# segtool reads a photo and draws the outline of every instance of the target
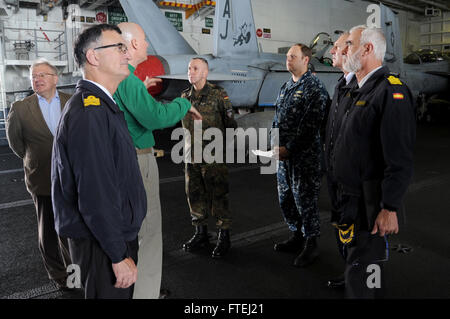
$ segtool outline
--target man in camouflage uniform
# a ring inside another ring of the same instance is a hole
[[[296,267],[304,267],[312,263],[318,255],[317,238],[320,234],[320,224],[318,208],[318,201],[321,179],[321,149],[320,130],[329,98],[327,91],[321,81],[308,70],[308,65],[311,58],[311,49],[303,44],[296,44],[287,52],[286,67],[293,77],[282,86],[276,102],[276,111],[272,127],[278,129],[279,137],[279,146],[273,146],[279,157],[277,177],[280,207],[284,218],[292,234],[289,239],[274,246],[275,251],[300,253],[293,262]]]
[[[218,230],[218,237],[217,244],[212,253],[212,257],[216,258],[224,256],[230,248],[230,237],[229,230],[232,221],[228,206],[228,169],[223,160],[225,154],[216,154],[217,150],[211,152],[213,159],[203,158],[196,158],[195,153],[203,154],[203,143],[200,139],[200,132],[194,131],[194,120],[188,115],[182,121],[183,127],[189,131],[191,140],[186,143],[186,153],[190,155],[185,167],[186,187],[186,192],[193,224],[195,228],[195,235],[182,246],[185,251],[192,251],[209,245],[207,229],[207,218],[209,214],[215,216]],[[189,82],[193,85],[182,93],[182,97],[188,99],[191,103],[201,114],[203,119],[201,133],[210,128],[215,128],[221,131],[225,138],[225,130],[228,126],[236,129],[237,125],[234,119],[232,107],[227,94],[222,88],[207,82],[208,68],[208,62],[202,58],[194,58],[189,63],[188,72]]]

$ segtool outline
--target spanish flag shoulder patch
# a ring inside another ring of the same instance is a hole
[[[393,98],[396,99],[404,99],[404,95],[401,93],[393,93]]]
[[[100,99],[92,95],[87,96],[89,97],[83,99],[84,105],[84,107],[91,106],[100,106]]]

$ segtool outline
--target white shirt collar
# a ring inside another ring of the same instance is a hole
[[[50,102],[54,99],[56,98],[59,99],[59,97],[58,90],[55,90],[55,95],[53,96],[51,101]],[[42,96],[36,93],[36,94],[38,98],[38,100],[42,100],[47,101],[46,98],[45,98]]]
[[[349,72],[346,76],[345,74],[346,85],[348,85],[351,81],[353,77],[355,74],[353,72]]]
[[[84,79],[84,80],[89,82],[95,85],[100,88],[103,92],[109,96],[114,103],[115,103],[115,102],[112,96],[108,90],[100,84],[96,82],[86,79]]]
[[[378,66],[380,67],[376,68],[370,72],[359,82],[358,83],[358,87],[361,88],[368,80],[376,71],[382,68],[382,66]]]

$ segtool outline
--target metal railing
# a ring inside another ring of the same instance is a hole
[[[58,30],[44,29],[41,28],[37,29],[8,27],[2,26],[1,34],[3,45],[3,61],[8,60],[33,60],[38,57],[49,56],[54,53],[55,55],[47,60],[60,61],[67,60],[67,41],[65,31]],[[18,35],[17,37],[5,36],[8,31],[14,31],[8,33],[12,35],[15,30]],[[22,34],[24,33],[28,33],[28,38]],[[30,54],[34,54],[34,58],[31,58]]]

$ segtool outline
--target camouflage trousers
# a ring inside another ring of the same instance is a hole
[[[311,163],[307,166],[301,161],[289,159],[284,161],[278,161],[278,168],[277,175],[279,202],[282,214],[291,232],[301,230],[304,237],[320,236],[320,221],[318,207],[318,200],[321,183],[320,168],[320,164],[317,160],[317,165]]]
[[[216,226],[221,229],[229,229],[231,225],[232,221],[229,209],[228,192],[229,194],[228,179],[228,169],[226,164],[186,164],[185,173],[186,184],[185,182],[186,193],[193,225],[195,226],[206,225],[208,216],[211,215],[216,218]]]

